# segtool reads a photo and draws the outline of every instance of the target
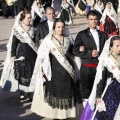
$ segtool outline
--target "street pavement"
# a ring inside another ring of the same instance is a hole
[[[19,94],[17,93],[11,93],[2,91],[4,92],[0,93],[0,120],[50,120],[50,119],[39,117],[41,116],[38,116],[34,113],[30,111],[31,103],[28,99],[25,100],[21,102],[19,100]],[[4,62],[6,55],[6,45],[8,41],[11,31],[14,21],[14,19],[13,18],[3,19],[1,16],[0,18],[0,75],[1,77],[2,69],[3,67],[2,62]],[[73,24],[68,26],[69,30],[70,28],[71,35],[75,38],[78,32],[86,28],[87,27],[86,16],[80,16],[78,15],[73,18]],[[79,120],[79,116],[78,115],[76,119],[75,117],[75,120]],[[119,15],[119,21],[120,19],[120,13]],[[82,111],[82,107],[81,105],[81,109]],[[119,25],[120,27],[120,24]]]

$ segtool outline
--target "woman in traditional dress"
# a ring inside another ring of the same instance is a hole
[[[77,94],[77,88],[76,88],[74,72],[72,65],[72,58],[71,60],[72,55],[71,53],[72,43],[70,38],[63,35],[63,30],[65,26],[65,24],[63,20],[59,18],[57,18],[54,23],[53,28],[53,34],[49,34],[43,41],[40,46],[38,50],[38,55],[35,66],[31,82],[29,89],[31,91],[35,90],[31,108],[32,111],[39,115],[47,118],[56,119],[64,119],[72,117],[76,117],[76,107],[78,102],[79,104],[79,97]]]
[[[70,6],[68,2],[66,1],[68,0],[63,0],[62,5],[61,3],[61,8],[60,12],[58,16],[63,20],[65,21],[65,24],[72,24],[73,23],[71,13]]]
[[[102,17],[100,21],[101,22],[100,25],[100,29],[99,27],[100,31],[104,31],[105,32],[110,36],[114,35],[118,35],[119,34],[118,25],[117,15],[115,11],[111,2],[108,2],[104,11],[102,15]]]
[[[98,14],[98,26],[100,26],[100,19],[101,19],[104,7],[102,2],[100,1],[102,0],[98,0],[95,5],[94,8],[97,12]]]
[[[108,87],[108,88],[103,98],[104,104],[105,102],[105,107],[106,111],[104,111],[98,112],[96,116],[97,120],[117,120],[115,119],[117,114],[116,114],[118,111],[119,115],[119,120],[120,118],[120,36],[115,36],[110,39],[110,43],[108,47],[109,47],[109,53],[105,59],[104,66],[102,73],[102,79],[98,82],[97,86],[96,95],[96,100],[97,104],[98,104],[102,102],[101,97],[105,84],[107,81],[106,79],[110,77],[112,81]],[[106,54],[105,52],[104,54]],[[119,107],[119,111],[118,109]],[[116,119],[118,120],[118,118]]]
[[[45,13],[44,9],[41,2],[37,2],[36,5],[33,5],[32,8],[31,12],[32,16],[32,21],[31,25],[32,23],[34,27],[37,27],[38,24],[40,24],[38,23],[43,21],[46,20]]]
[[[80,120],[88,120],[87,118],[89,115],[89,120],[120,120],[120,36],[111,36],[106,42],[102,53],[99,59],[99,63],[97,69],[97,71],[94,84],[93,89],[85,109],[84,110]],[[92,115],[95,108],[95,106],[97,106],[96,109],[98,111],[97,114]],[[91,116],[90,114],[91,112]]]
[[[35,46],[34,39],[34,28],[30,25],[31,19],[31,13],[27,11],[20,12],[16,19],[15,22],[11,35],[10,39],[7,46],[7,50],[8,50],[6,59],[4,64],[5,64],[2,75],[1,79],[0,84],[4,90],[12,92],[20,92],[20,99],[22,100],[25,98],[24,93],[27,92],[28,94],[28,89],[31,79],[37,55],[36,53],[37,51],[37,47]],[[30,99],[31,100],[30,92],[28,95],[28,96]]]
[[[86,0],[79,0],[75,8],[76,12],[77,13],[85,15],[86,13],[86,8],[87,4]]]

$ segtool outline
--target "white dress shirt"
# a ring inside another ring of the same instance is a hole
[[[97,51],[101,50],[100,49],[99,42],[99,37],[98,32],[95,28],[95,30],[90,29],[91,34],[92,34],[95,41],[97,47]]]
[[[49,32],[52,32],[53,30],[53,25],[54,21],[52,21],[48,20],[47,23],[48,21]]]

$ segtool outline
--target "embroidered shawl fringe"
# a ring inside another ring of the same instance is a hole
[[[48,94],[50,93],[44,95],[44,97],[45,102],[47,102],[52,108],[65,109],[65,110],[70,109],[74,107],[75,107],[75,105],[76,103],[74,98],[73,97],[68,99],[64,99],[63,97],[63,99],[61,98],[55,97],[51,95]]]

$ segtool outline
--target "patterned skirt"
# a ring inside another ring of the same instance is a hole
[[[14,65],[15,72],[14,70],[15,79],[18,80],[18,83],[24,86],[29,86],[33,72],[35,63],[35,61],[29,60],[25,60],[23,61],[16,61]]]
[[[120,103],[120,84],[115,78],[108,88],[104,97],[105,107],[106,105],[106,111],[98,112],[96,116],[96,119],[99,120],[113,120],[115,116],[116,112],[118,108],[118,106]]]
[[[118,27],[117,29],[115,23],[111,20],[109,16],[107,16],[105,20],[105,22],[103,26],[101,22],[100,25],[100,31],[103,31],[107,33],[109,37],[110,36],[115,35],[119,35],[119,32]]]
[[[79,97],[77,94],[77,87],[73,80],[69,74],[63,67],[56,59],[52,54],[50,54],[51,68],[52,72],[52,76],[51,81],[48,81],[46,78],[46,81],[44,85],[45,85],[45,94],[44,99],[45,97],[45,102],[47,102],[52,108],[67,109],[74,107],[78,101],[78,97]]]

